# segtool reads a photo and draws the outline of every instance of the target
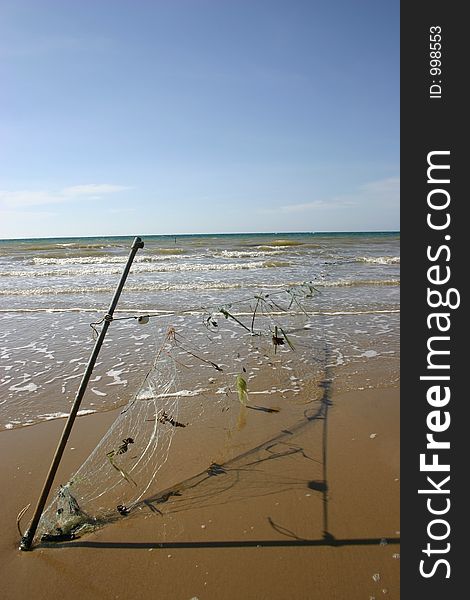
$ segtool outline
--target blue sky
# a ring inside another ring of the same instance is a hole
[[[399,223],[399,0],[131,0],[11,0],[0,1],[0,238],[220,232],[398,230]]]

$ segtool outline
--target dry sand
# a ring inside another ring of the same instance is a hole
[[[225,465],[225,472],[212,477],[197,477],[178,488],[181,493],[158,506],[162,513],[143,511],[78,540],[23,552],[18,550],[19,538],[15,516],[27,502],[35,504],[64,422],[56,421],[0,434],[2,504],[0,558],[1,597],[5,599],[129,599],[165,598],[171,600],[269,600],[342,600],[399,599],[399,407],[398,388],[377,388],[339,394],[324,390],[328,406],[327,419],[315,419],[295,431],[282,433],[274,447],[249,453]],[[65,481],[91,451],[115,417],[115,412],[79,418],[75,426],[55,482]],[[24,519],[23,528],[31,514],[31,510]]]

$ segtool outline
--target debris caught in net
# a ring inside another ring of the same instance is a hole
[[[318,400],[318,373],[310,326],[305,326],[308,319],[308,304],[316,291],[310,286],[273,295],[259,294],[252,298],[195,314],[191,312],[170,317],[150,319],[148,326],[158,329],[161,339],[152,366],[140,387],[89,457],[67,483],[60,486],[40,522],[37,536],[47,542],[73,539],[127,515],[137,509],[152,511],[149,500],[183,480],[205,471],[214,475],[223,472],[223,464],[276,435],[287,426],[305,418],[306,404]]]

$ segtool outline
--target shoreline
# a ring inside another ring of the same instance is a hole
[[[397,387],[331,393],[328,420],[317,419],[280,440],[275,449],[265,447],[234,458],[225,465],[225,472],[215,477],[194,476],[174,486],[181,493],[156,502],[157,511],[141,510],[73,542],[37,547],[31,552],[20,552],[15,516],[30,500],[34,506],[63,425],[63,419],[0,433],[0,450],[5,458],[1,476],[2,489],[8,489],[0,519],[3,534],[0,547],[3,596],[6,600],[33,596],[37,598],[122,598],[147,599],[152,593],[174,600],[256,598],[313,600],[335,598],[353,600],[387,594],[388,599],[399,598],[399,403]],[[55,482],[66,480],[94,448],[120,410],[80,417],[71,436]],[[22,521],[24,529],[32,513],[30,509]]]

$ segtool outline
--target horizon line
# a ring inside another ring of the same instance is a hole
[[[0,238],[0,242],[7,241],[41,240],[62,239],[91,239],[114,238],[130,238],[138,236],[143,238],[156,237],[188,237],[193,236],[250,235],[298,235],[335,234],[365,234],[382,233],[399,234],[401,230],[391,229],[379,229],[375,230],[333,230],[303,231],[276,231],[222,232],[174,233],[130,234],[76,235],[68,235],[52,236],[54,235],[31,237],[12,237]]]

